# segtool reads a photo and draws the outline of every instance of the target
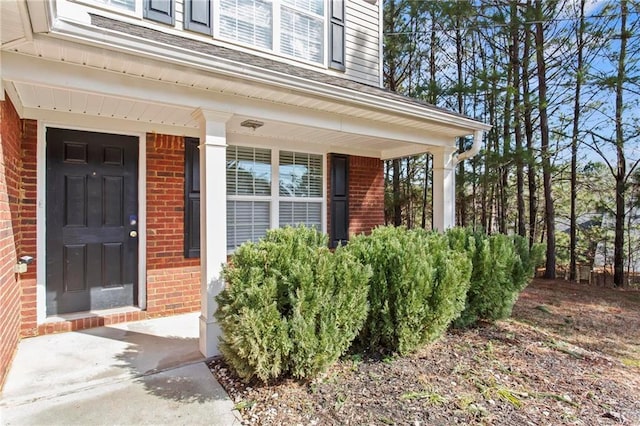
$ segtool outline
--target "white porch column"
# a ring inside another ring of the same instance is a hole
[[[199,109],[193,116],[199,121],[201,134],[199,147],[200,167],[200,238],[201,246],[201,311],[199,333],[199,347],[202,354],[207,358],[218,354],[218,338],[221,333],[220,329],[213,316],[217,308],[214,297],[222,291],[224,285],[221,275],[221,265],[226,262],[227,255],[226,220],[226,122],[231,118],[231,114],[221,113]]]
[[[457,151],[452,148],[439,148],[431,150],[433,158],[433,228],[441,232],[455,226],[455,168],[456,162],[453,154]]]

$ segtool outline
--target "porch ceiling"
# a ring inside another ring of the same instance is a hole
[[[72,90],[68,88],[52,87],[20,82],[14,82],[6,87],[27,118],[43,119],[53,122],[72,114],[81,116],[85,119],[76,121],[76,126],[91,126],[95,119],[105,119],[124,120],[136,123],[138,128],[148,132],[168,133],[198,137],[199,133],[198,123],[194,116],[195,109],[173,105],[160,104],[151,102]],[[280,121],[263,119],[255,116],[234,115],[227,124],[227,133],[241,138],[254,139],[266,139],[294,145],[297,142],[316,144],[319,151],[336,152],[381,157],[392,157],[395,150],[408,150],[413,153],[424,152],[429,149],[423,145],[407,143],[395,140],[300,125]],[[254,130],[240,125],[247,119],[259,119],[265,125]]]
[[[336,99],[299,91],[287,86],[285,74],[280,83],[267,84],[253,81],[245,75],[241,66],[234,74],[225,74],[197,67],[165,62],[157,58],[142,57],[35,33],[32,40],[11,47],[3,46],[3,74],[4,86],[24,118],[44,119],[50,122],[70,121],[79,114],[86,118],[82,123],[88,127],[102,120],[125,121],[126,129],[193,136],[199,136],[198,124],[192,115],[199,107],[235,114],[227,127],[228,133],[286,141],[319,144],[322,151],[392,158],[426,152],[435,147],[453,146],[455,137],[472,133],[468,120],[455,124],[417,117],[405,111],[394,113],[356,102],[357,92],[351,97]],[[265,122],[264,126],[254,131],[239,126],[246,119],[255,119]]]
[[[283,74],[280,82],[269,84],[258,83],[249,77],[249,69],[242,64],[232,64],[232,70],[226,72],[220,71],[212,72],[204,66],[193,63],[184,66],[163,61],[161,55],[154,58],[130,54],[78,43],[61,38],[35,34],[32,41],[15,46],[11,46],[10,50],[17,53],[58,62],[81,65],[91,69],[105,70],[128,76],[133,76],[155,81],[170,82],[181,86],[200,89],[215,93],[247,97],[253,99],[263,99],[271,102],[335,113],[402,126],[408,126],[426,131],[453,136],[460,136],[472,133],[472,129],[483,124],[460,118],[459,123],[451,122],[445,123],[432,119],[419,118],[412,115],[411,111],[418,115],[419,107],[413,106],[407,110],[391,114],[374,107],[363,107],[355,101],[359,94],[356,90],[351,97],[341,97],[339,101],[327,97],[315,96],[292,89],[289,85],[291,78]],[[393,101],[382,99],[387,105]],[[2,48],[7,51],[7,45]]]

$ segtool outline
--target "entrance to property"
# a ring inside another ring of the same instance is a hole
[[[138,137],[53,128],[48,128],[46,136],[47,147],[46,152],[46,289],[47,315],[129,306],[137,304],[138,246]]]

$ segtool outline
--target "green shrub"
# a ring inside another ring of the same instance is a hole
[[[457,250],[466,250],[472,258],[473,268],[471,276],[471,285],[468,292],[464,310],[454,323],[455,327],[466,327],[481,321],[494,321],[509,317],[519,294],[532,279],[536,265],[540,258],[540,246],[529,249],[527,240],[519,236],[510,236],[499,234],[488,236],[468,230],[457,230],[447,232],[451,247]],[[463,245],[461,233],[466,234],[468,243]]]
[[[450,322],[458,316],[463,308],[471,270],[471,263],[466,254],[449,249],[447,238],[437,233],[393,227],[378,227],[368,236],[361,235],[352,239],[347,247],[362,263],[370,265],[373,271],[369,292],[369,315],[359,341],[361,345],[371,348],[383,348],[403,354],[413,351],[419,346],[438,338],[444,333]]]
[[[215,316],[223,332],[220,343],[220,351],[242,379],[249,380],[256,377],[265,382],[287,374],[300,378],[311,377],[323,371],[348,349],[362,326],[367,314],[367,282],[372,272],[346,250],[339,247],[333,254],[327,247],[327,237],[312,229],[301,227],[271,230],[259,243],[247,243],[238,248],[232,256],[229,265],[224,267],[223,273],[227,286],[216,298],[219,306]]]

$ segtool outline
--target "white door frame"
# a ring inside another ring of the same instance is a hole
[[[138,162],[138,280],[138,307],[146,310],[147,298],[146,269],[146,248],[147,244],[146,185],[147,166],[146,159],[146,133],[122,131],[120,127],[107,123],[99,127],[84,127],[65,121],[53,121],[37,120],[37,169],[36,173],[37,183],[36,236],[36,273],[37,291],[36,295],[37,317],[37,326],[46,321],[46,201],[46,129],[52,127],[93,132],[117,134],[137,137],[139,149]]]

